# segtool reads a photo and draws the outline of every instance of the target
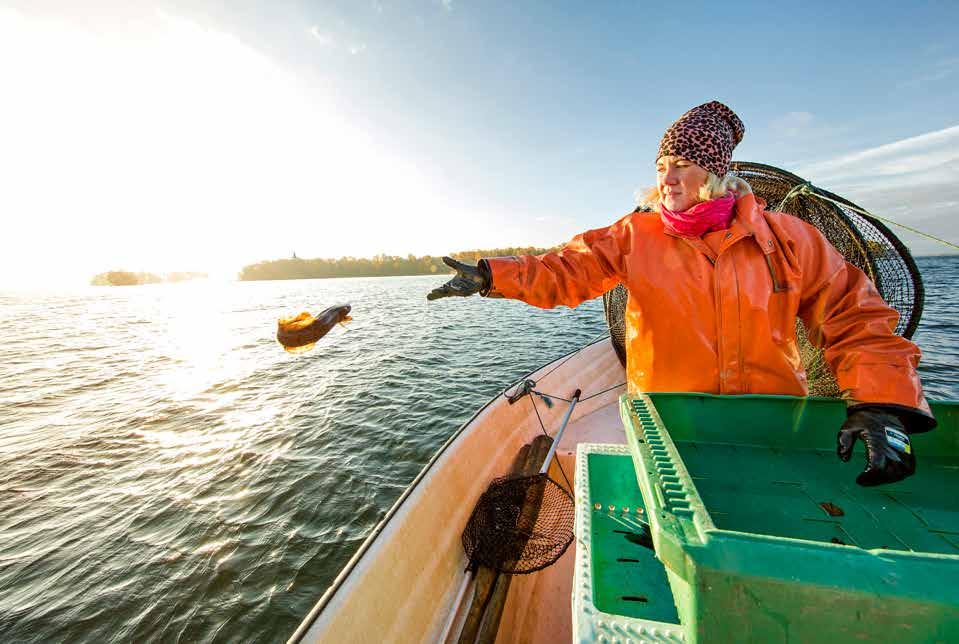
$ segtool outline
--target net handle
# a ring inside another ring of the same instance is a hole
[[[539,472],[540,476],[546,474],[549,468],[558,446],[575,407],[581,395],[581,390],[577,389],[574,393],[570,401],[569,407],[563,420],[560,428],[554,437],[546,456],[543,464]]]

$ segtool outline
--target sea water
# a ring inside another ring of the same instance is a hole
[[[0,294],[0,613],[0,641],[36,642],[181,641],[285,641],[369,532],[442,443],[483,404],[519,376],[600,336],[605,328],[600,301],[545,312],[516,302],[475,298],[426,302],[424,295],[444,278],[428,276],[235,283],[200,282],[120,288],[87,288],[72,292]],[[918,259],[927,288],[926,311],[915,339],[925,351],[920,371],[929,397],[959,399],[959,257]],[[274,340],[276,318],[306,310],[314,312],[340,302],[352,303],[354,322],[331,332],[308,354],[287,355]]]

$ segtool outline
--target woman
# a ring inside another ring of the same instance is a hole
[[[631,391],[684,391],[723,394],[809,394],[795,335],[795,319],[802,319],[811,342],[821,348],[850,407],[837,438],[839,458],[848,462],[857,438],[865,442],[868,463],[856,482],[865,487],[899,481],[915,472],[915,459],[908,435],[935,428],[916,370],[921,353],[913,343],[893,333],[899,314],[886,304],[863,272],[847,262],[813,226],[786,214],[767,211],[745,182],[729,174],[732,151],[745,134],[742,122],[727,106],[715,101],[691,109],[670,127],[662,138],[656,160],[657,186],[650,196],[655,212],[633,212],[610,226],[579,234],[561,250],[543,255],[484,259],[475,267],[444,258],[458,275],[428,295],[428,299],[477,294],[521,300],[538,307],[575,306],[623,283],[630,293],[625,314],[628,385]]]

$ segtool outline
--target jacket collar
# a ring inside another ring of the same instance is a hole
[[[772,233],[763,215],[766,204],[764,200],[750,193],[737,198],[735,205],[736,214],[731,223],[721,248],[723,250],[742,239],[748,237],[753,237],[765,256],[776,252],[776,247]],[[682,239],[687,243],[707,255],[711,260],[715,259],[705,243],[699,238],[691,239],[680,236],[664,228],[665,234]]]
[[[736,239],[752,235],[764,254],[769,255],[776,251],[774,236],[763,214],[767,202],[753,194],[748,194],[736,199],[736,215],[730,228],[734,239],[730,239],[730,244]]]
[[[737,199],[735,206],[736,214],[720,247],[720,253],[744,238],[752,237],[762,252],[772,280],[773,292],[776,293],[788,290],[788,284],[780,280],[771,256],[776,252],[777,246],[772,232],[764,215],[766,201],[749,193]],[[685,243],[702,253],[715,265],[718,257],[701,238],[682,237],[663,229],[666,234],[682,239]]]

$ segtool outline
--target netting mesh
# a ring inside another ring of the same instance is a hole
[[[884,299],[901,314],[895,332],[910,339],[917,327],[922,313],[924,293],[921,277],[909,251],[883,223],[859,212],[861,208],[841,197],[811,185],[800,177],[775,167],[749,162],[732,162],[732,171],[750,184],[755,194],[765,200],[769,209],[789,213],[815,226],[849,262],[864,271],[873,282]],[[819,349],[808,342],[803,324],[797,319],[796,327],[797,339],[811,395],[836,397],[840,394],[834,378]],[[604,295],[604,308],[614,347],[621,362],[626,364],[624,315],[628,296],[625,288],[620,285]]]
[[[546,475],[537,474],[529,476],[500,477],[494,480],[479,500],[462,535],[464,548],[472,566],[481,565],[510,574],[526,574],[545,568],[557,560],[573,540],[574,502],[569,493]]]

